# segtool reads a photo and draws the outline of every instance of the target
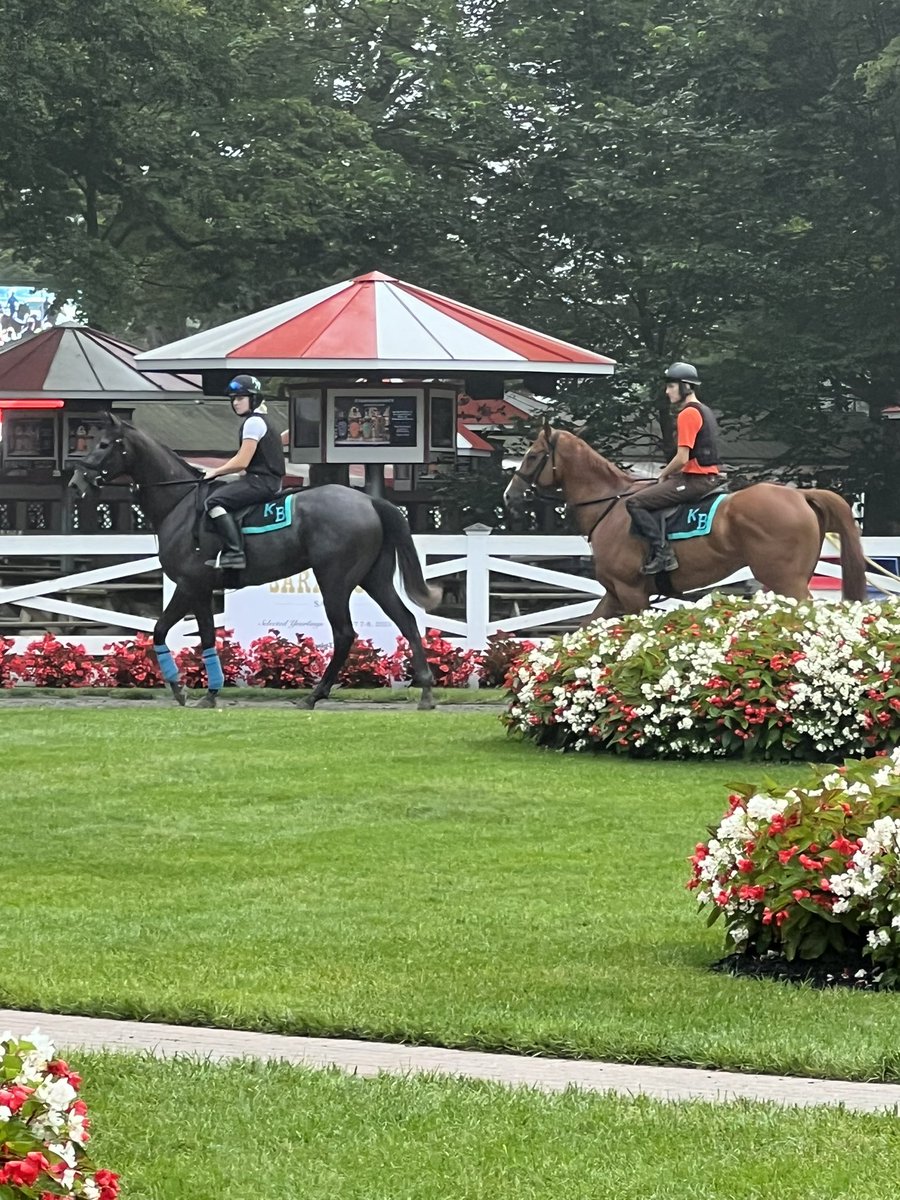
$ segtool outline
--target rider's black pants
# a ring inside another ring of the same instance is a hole
[[[257,475],[246,475],[238,480],[212,487],[203,505],[208,513],[213,507],[220,507],[229,512],[233,512],[258,502],[263,502],[271,498],[280,490],[281,480]]]

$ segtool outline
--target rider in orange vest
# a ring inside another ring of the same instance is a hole
[[[626,506],[636,527],[650,544],[650,555],[641,570],[646,574],[674,571],[679,566],[672,547],[665,537],[665,517],[662,510],[701,499],[711,491],[721,486],[720,457],[716,419],[711,410],[699,401],[694,390],[700,383],[696,368],[685,362],[672,363],[665,373],[667,397],[673,407],[678,409],[676,434],[677,452],[660,473],[656,482],[627,499]]]

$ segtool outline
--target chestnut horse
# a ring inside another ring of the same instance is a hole
[[[810,598],[809,581],[820,555],[825,532],[840,534],[843,599],[862,600],[866,594],[865,564],[860,535],[849,506],[838,494],[822,489],[798,489],[762,482],[727,496],[718,507],[710,534],[678,542],[679,568],[672,573],[669,594],[680,595],[710,586],[746,566],[765,589],[800,600]],[[608,461],[574,434],[544,425],[504,492],[504,503],[513,512],[521,509],[527,499],[542,492],[561,493],[593,551],[596,578],[607,592],[588,620],[619,616],[648,608],[652,596],[661,594],[657,579],[640,573],[647,549],[645,540],[631,533],[631,523],[623,499],[651,482],[627,473]]]

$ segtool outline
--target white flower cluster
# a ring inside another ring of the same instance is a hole
[[[824,754],[862,755],[871,747],[872,717],[865,712],[864,698],[873,678],[886,680],[894,670],[882,646],[893,639],[900,643],[900,605],[894,602],[852,603],[820,605],[762,593],[747,600],[708,595],[696,605],[673,612],[650,611],[625,618],[605,620],[533,650],[519,666],[506,721],[511,728],[534,734],[536,726],[561,726],[563,735],[555,740],[568,748],[585,749],[596,740],[598,722],[610,721],[609,697],[598,689],[607,684],[628,697],[628,746],[668,754],[726,754],[722,739],[710,735],[709,724],[717,718],[710,681],[741,663],[740,648],[752,648],[765,628],[769,647],[775,629],[778,645],[765,653],[790,668],[790,686],[769,694],[752,676],[759,662],[749,657],[741,681],[743,698],[752,705],[755,690],[765,694],[770,714]],[[566,674],[567,661],[579,664]]]
[[[831,877],[831,888],[838,898],[833,905],[833,913],[857,911],[863,923],[873,926],[867,933],[868,945],[874,949],[885,948],[891,945],[899,935],[895,932],[900,928],[900,893],[897,889],[900,854],[900,818],[883,817],[873,822],[862,839],[862,843],[849,861],[845,872]]]
[[[12,1188],[12,1195],[18,1195],[17,1186],[28,1186],[31,1175],[52,1171],[54,1190],[48,1194],[86,1198],[90,1200],[114,1200],[118,1190],[117,1177],[109,1171],[85,1172],[84,1147],[89,1140],[87,1108],[78,1095],[79,1077],[61,1060],[56,1058],[53,1043],[36,1029],[25,1038],[18,1039],[9,1031],[0,1034],[0,1133],[6,1128],[6,1138],[0,1136],[0,1184]],[[43,1146],[46,1155],[36,1148],[19,1160],[13,1155],[4,1156],[2,1142],[12,1141],[16,1123],[36,1145]]]

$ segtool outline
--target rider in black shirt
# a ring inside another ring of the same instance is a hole
[[[238,375],[229,384],[226,390],[234,411],[242,420],[239,436],[239,449],[233,457],[220,466],[206,470],[205,478],[209,480],[239,471],[244,473],[240,479],[212,489],[205,502],[205,507],[212,520],[225,548],[209,563],[222,568],[243,569],[246,563],[241,534],[233,513],[256,502],[268,500],[280,490],[284,469],[282,439],[265,416],[257,411],[263,400],[260,381],[254,376]]]

